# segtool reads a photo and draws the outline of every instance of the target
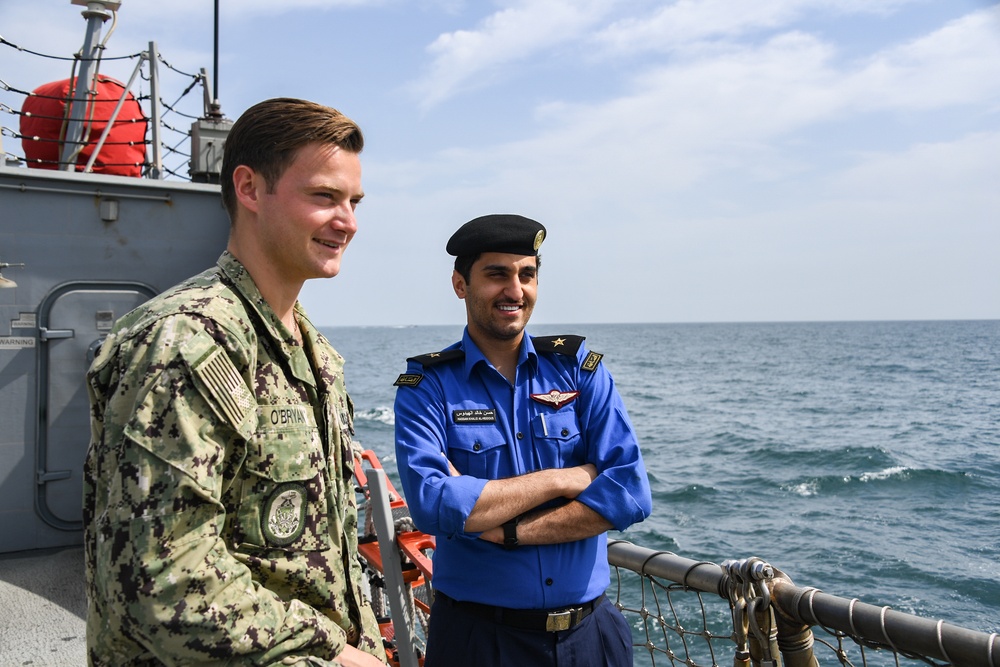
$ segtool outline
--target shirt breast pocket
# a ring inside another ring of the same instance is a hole
[[[301,426],[293,429],[266,429],[258,431],[248,445],[240,506],[237,510],[239,518],[238,538],[242,544],[265,549],[278,549],[288,551],[321,551],[330,548],[329,525],[324,454],[317,428]]]
[[[581,465],[587,462],[579,425],[574,412],[565,408],[557,412],[541,413],[535,416],[532,421],[532,432],[536,446],[536,450],[544,468],[553,467],[562,468]]]
[[[502,476],[508,476],[513,473],[506,441],[500,430],[493,426],[459,424],[450,426],[448,434],[448,458],[460,473],[483,479],[495,479]]]

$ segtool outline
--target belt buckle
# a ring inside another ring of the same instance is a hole
[[[564,631],[570,629],[572,626],[574,610],[565,610],[567,611],[548,613],[546,620],[546,631],[551,632]]]

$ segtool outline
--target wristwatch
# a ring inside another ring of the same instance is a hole
[[[516,517],[502,524],[504,538],[502,548],[509,550],[515,549],[519,546],[519,542],[517,536],[516,528],[519,521],[519,517]]]

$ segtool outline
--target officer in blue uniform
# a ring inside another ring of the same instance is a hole
[[[537,296],[540,246],[547,232],[540,223],[518,215],[486,215],[466,223],[448,240],[447,251],[456,258],[452,282],[456,295],[466,303],[467,325],[462,340],[440,352],[410,358],[407,371],[396,380],[396,452],[400,478],[416,527],[436,537],[433,584],[435,591],[425,659],[426,667],[481,665],[632,665],[631,633],[622,615],[604,595],[610,576],[606,550],[606,530],[622,530],[651,514],[651,499],[648,480],[634,430],[601,355],[587,349],[581,336],[532,337],[524,333]]]

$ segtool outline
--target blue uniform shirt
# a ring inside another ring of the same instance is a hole
[[[462,341],[433,356],[410,360],[406,375],[400,377],[395,403],[397,463],[403,488],[415,524],[421,531],[436,536],[433,587],[455,599],[515,608],[545,609],[573,605],[598,597],[610,583],[605,534],[571,543],[519,547],[510,551],[464,531],[464,526],[486,482],[542,469],[594,464],[599,476],[577,498],[621,530],[651,514],[651,499],[647,476],[633,428],[612,379],[596,354],[587,352],[580,337],[548,338],[539,352],[529,335],[522,339],[514,387],[485,358],[465,330]],[[449,475],[449,460],[462,475]]]

